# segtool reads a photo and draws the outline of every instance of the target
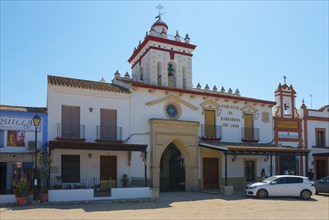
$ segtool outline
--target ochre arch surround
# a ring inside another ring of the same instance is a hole
[[[184,159],[185,167],[185,191],[194,191],[199,189],[198,170],[198,132],[199,124],[198,122],[184,121],[169,120],[159,119],[149,119],[151,135],[150,158],[150,174],[153,191],[153,198],[157,199],[159,195],[160,179],[160,163],[162,155],[168,145],[172,143],[175,144],[178,149],[181,153]]]

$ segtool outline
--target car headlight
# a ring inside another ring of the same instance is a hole
[[[250,186],[249,189],[254,189],[258,186]]]

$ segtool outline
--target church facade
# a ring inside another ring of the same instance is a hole
[[[159,192],[172,191],[193,191],[213,188],[230,189],[229,186],[243,187],[246,183],[260,180],[260,170],[265,169],[268,176],[281,173],[278,157],[298,157],[302,161],[308,161],[309,149],[279,145],[278,139],[273,132],[275,121],[271,114],[277,102],[241,96],[239,90],[211,88],[207,85],[203,88],[198,84],[194,89],[192,85],[192,59],[196,45],[191,44],[188,34],[181,38],[177,30],[175,35],[168,34],[168,26],[159,15],[158,18],[128,60],[131,65],[131,76],[128,72],[121,75],[117,70],[111,83],[101,80],[99,82],[55,76],[48,76],[48,98],[47,96],[49,149],[53,159],[51,178],[68,184],[90,179],[96,181],[101,188],[107,185],[114,187],[123,187],[122,175],[127,175],[131,187],[137,186],[151,187],[153,198],[158,198]],[[305,174],[306,170],[305,162],[300,162],[298,174]]]

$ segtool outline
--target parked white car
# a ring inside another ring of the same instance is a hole
[[[259,198],[265,198],[269,196],[285,196],[300,197],[303,199],[308,199],[316,193],[315,187],[313,182],[308,179],[307,177],[290,175],[276,175],[278,176],[273,176],[266,179],[260,182],[249,184],[245,187],[245,192],[247,196],[256,196]]]

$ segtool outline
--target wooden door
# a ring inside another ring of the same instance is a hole
[[[218,175],[219,177],[218,170],[218,158],[203,158],[203,180],[204,188],[217,188],[218,186]]]
[[[204,110],[204,114],[205,128],[205,137],[216,137],[216,127],[215,129],[216,122],[215,111],[213,110]]]
[[[244,128],[245,126],[244,133],[244,139],[254,139],[253,130],[253,115],[251,114],[244,114]]]
[[[252,181],[256,181],[255,174],[255,162],[253,161],[245,161],[245,177],[247,182]]]
[[[109,187],[109,188],[116,187],[117,183],[117,157],[115,156],[100,156],[100,172],[101,186],[102,188]]]

